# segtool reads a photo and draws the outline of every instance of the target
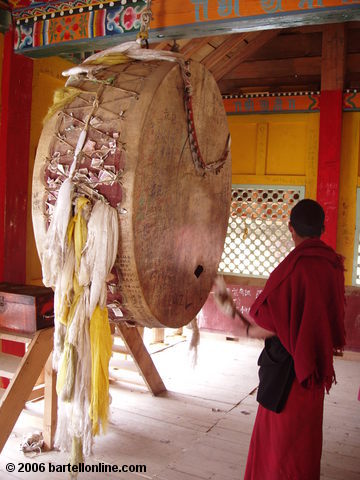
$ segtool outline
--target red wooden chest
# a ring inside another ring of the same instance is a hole
[[[52,289],[43,287],[28,285],[18,285],[6,283],[0,283],[0,328],[13,331],[17,331],[27,333],[32,333],[39,329],[53,326],[54,319],[53,306],[53,293]]]

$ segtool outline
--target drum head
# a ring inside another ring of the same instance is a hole
[[[108,291],[109,303],[118,307],[109,310],[110,316],[119,320],[125,318],[150,327],[179,327],[188,323],[194,318],[206,300],[214,280],[224,245],[229,213],[231,189],[231,166],[230,153],[218,175],[209,171],[203,176],[196,171],[191,154],[186,113],[184,105],[184,85],[179,66],[175,62],[135,62],[106,69],[97,75],[97,79],[115,78],[110,85],[103,85],[97,111],[93,115],[87,137],[86,152],[77,168],[87,175],[96,174],[99,179],[99,163],[93,160],[100,150],[110,147],[104,163],[113,182],[99,183],[96,189],[118,212],[120,231],[118,258],[113,270],[114,276]],[[65,107],[45,125],[39,145],[34,169],[33,210],[34,227],[38,250],[42,253],[47,222],[49,199],[49,178],[52,187],[66,178],[66,173],[49,169],[56,155],[61,165],[70,165],[80,131],[77,126],[83,124],[92,109],[91,92],[97,91],[98,85],[88,80],[78,80],[72,83],[85,92]],[[193,100],[194,120],[198,142],[205,163],[210,164],[223,156],[229,133],[222,99],[215,81],[209,72],[200,64],[192,62],[190,66]]]

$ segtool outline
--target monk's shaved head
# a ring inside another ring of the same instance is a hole
[[[301,237],[320,237],[324,230],[324,226],[325,214],[323,209],[320,204],[313,200],[309,199],[303,199],[296,204],[291,211],[290,216],[290,224],[294,229],[297,234]]]

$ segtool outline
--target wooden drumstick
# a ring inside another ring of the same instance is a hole
[[[251,324],[237,308],[230,293],[227,288],[223,276],[217,276],[214,283],[214,298],[217,305],[221,311],[225,314],[234,318],[238,316],[246,328],[247,330]]]

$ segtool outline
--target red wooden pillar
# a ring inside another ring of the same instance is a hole
[[[26,229],[28,186],[28,169],[31,115],[33,63],[31,59],[13,53],[13,33],[10,31],[5,34],[2,76],[2,102],[0,137],[0,280],[17,283],[25,282],[26,276]]]
[[[9,31],[5,34],[2,76],[0,138],[0,281],[15,283],[26,283],[26,235],[27,213],[28,183],[28,168],[31,116],[32,83],[33,73],[33,61],[28,58],[15,54],[13,50],[13,32]],[[2,341],[2,351],[20,355],[24,354],[24,344]]]
[[[342,102],[345,66],[345,29],[344,24],[330,24],[323,27],[322,53],[321,84],[320,111],[319,151],[318,168],[317,191],[317,199],[324,208],[326,215],[325,232],[323,240],[336,249],[336,236],[337,230],[341,151],[342,113]]]

